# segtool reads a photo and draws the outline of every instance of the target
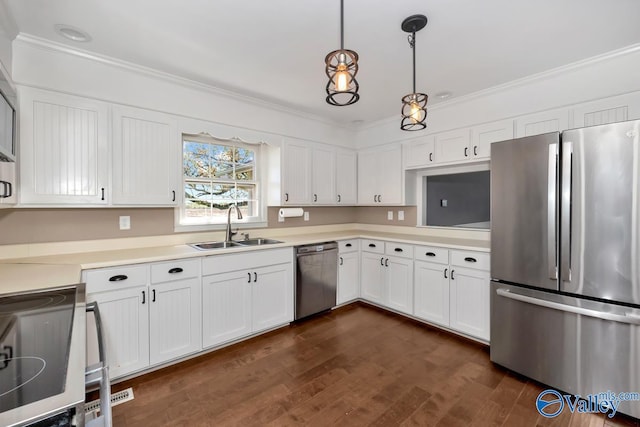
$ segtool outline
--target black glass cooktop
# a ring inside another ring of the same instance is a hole
[[[64,392],[75,300],[75,287],[22,295],[0,297],[0,413],[21,406]]]

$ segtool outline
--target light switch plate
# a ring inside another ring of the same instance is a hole
[[[120,216],[119,219],[119,226],[120,230],[129,230],[131,227],[130,216]]]
[[[388,211],[387,215],[387,219],[389,220],[393,220],[394,217],[393,212],[394,211]]]
[[[404,212],[403,210],[399,210],[398,213],[398,220],[400,221],[404,221],[405,217],[404,216]]]

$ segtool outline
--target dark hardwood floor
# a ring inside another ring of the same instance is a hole
[[[114,426],[278,426],[299,425],[322,426],[345,425],[404,426],[638,426],[638,421],[622,416],[609,420],[605,416],[572,414],[566,409],[556,418],[548,419],[539,415],[535,408],[535,399],[544,387],[490,363],[487,347],[367,305],[358,303],[185,362],[113,386],[113,392],[133,386],[135,399],[113,408]]]

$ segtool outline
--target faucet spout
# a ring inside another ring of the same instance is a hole
[[[227,219],[226,236],[225,241],[227,242],[231,242],[234,234],[236,234],[231,231],[231,212],[234,208],[235,210],[237,219],[240,220],[243,218],[242,214],[240,210],[237,205],[238,204],[234,204],[229,206],[227,213]]]

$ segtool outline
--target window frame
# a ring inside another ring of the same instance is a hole
[[[191,180],[184,174],[184,164],[185,142],[192,142],[235,147],[254,151],[254,179],[250,181],[223,179],[217,180],[208,178],[209,182],[225,184],[234,183],[240,186],[244,183],[255,185],[255,198],[251,199],[257,202],[256,215],[238,220],[233,213],[232,218],[233,227],[252,228],[263,228],[267,226],[266,191],[267,187],[265,173],[266,155],[265,142],[248,142],[236,137],[226,138],[215,137],[207,133],[193,134],[183,133],[181,137],[180,164],[180,191],[179,204],[175,207],[175,217],[174,230],[178,232],[218,230],[226,228],[226,217],[221,221],[197,223],[184,222],[186,205],[185,192],[185,186]]]

